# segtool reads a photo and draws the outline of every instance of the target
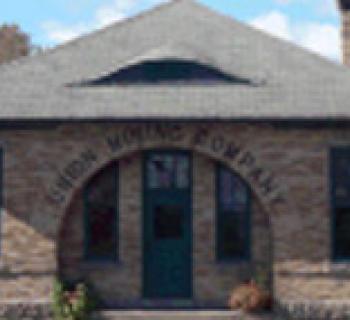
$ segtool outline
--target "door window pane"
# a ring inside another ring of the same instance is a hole
[[[189,160],[187,156],[177,156],[176,159],[176,184],[177,188],[188,188],[189,186],[189,176],[190,178],[189,169]]]
[[[154,154],[149,157],[147,165],[148,175],[148,187],[152,189],[167,188],[179,188],[181,189],[189,187],[189,161],[188,157],[183,155],[169,154]]]
[[[180,206],[176,206],[162,205],[155,208],[154,219],[154,227],[155,239],[181,239],[183,235],[183,208]]]
[[[113,163],[101,171],[90,180],[85,189],[86,225],[86,256],[88,259],[107,260],[116,259],[118,250],[117,237],[117,217],[118,213],[117,184],[118,179],[117,174],[117,163],[113,162]]]

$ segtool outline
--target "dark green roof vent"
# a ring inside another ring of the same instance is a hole
[[[235,84],[248,85],[253,84],[249,79],[233,76],[211,66],[200,63],[195,61],[178,59],[164,59],[162,60],[155,60],[145,61],[125,67],[117,71],[102,77],[82,82],[79,86],[91,86],[132,85],[153,85],[192,84],[204,85],[213,84]]]

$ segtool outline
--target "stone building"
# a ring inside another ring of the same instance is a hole
[[[216,13],[190,0],[177,0],[39,55],[18,60],[0,67],[1,200],[0,303],[3,309],[14,307],[46,306],[49,302],[54,277],[58,275],[68,283],[87,281],[91,282],[106,306],[129,308],[187,307],[204,308],[225,307],[230,290],[251,278],[261,277],[273,293],[277,306],[294,309],[300,306],[345,310],[350,301],[350,72],[346,66],[339,65]],[[344,60],[350,62],[350,0],[340,2],[344,20]]]

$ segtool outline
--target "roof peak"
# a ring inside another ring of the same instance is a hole
[[[90,36],[90,35],[99,33],[111,28],[113,28],[118,25],[128,24],[129,22],[151,14],[178,4],[193,4],[198,6],[204,8],[208,9],[208,7],[200,3],[196,0],[166,0],[153,6],[145,10],[125,18],[117,21],[112,22],[104,27],[93,30],[89,32],[71,40],[58,45],[50,50],[50,51],[69,45],[70,43],[74,43],[79,41]]]

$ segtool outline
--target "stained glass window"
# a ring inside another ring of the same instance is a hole
[[[148,186],[150,189],[167,188],[179,188],[181,189],[189,187],[189,161],[187,156],[176,154],[158,153],[160,154],[152,154],[149,159],[147,164],[148,168]]]
[[[344,148],[337,148],[332,150],[331,155],[332,192],[333,218],[333,259],[350,259],[350,148]]]
[[[85,202],[86,224],[86,258],[96,260],[115,260],[118,255],[117,223],[118,213],[118,167],[115,161],[92,178],[87,185],[85,189]]]
[[[218,176],[217,205],[218,210],[217,215],[217,221],[218,225],[217,232],[217,255],[219,260],[240,259],[249,258],[249,237],[250,231],[249,220],[250,198],[250,191],[246,183],[238,176],[230,170],[222,166],[219,166],[217,171]]]

